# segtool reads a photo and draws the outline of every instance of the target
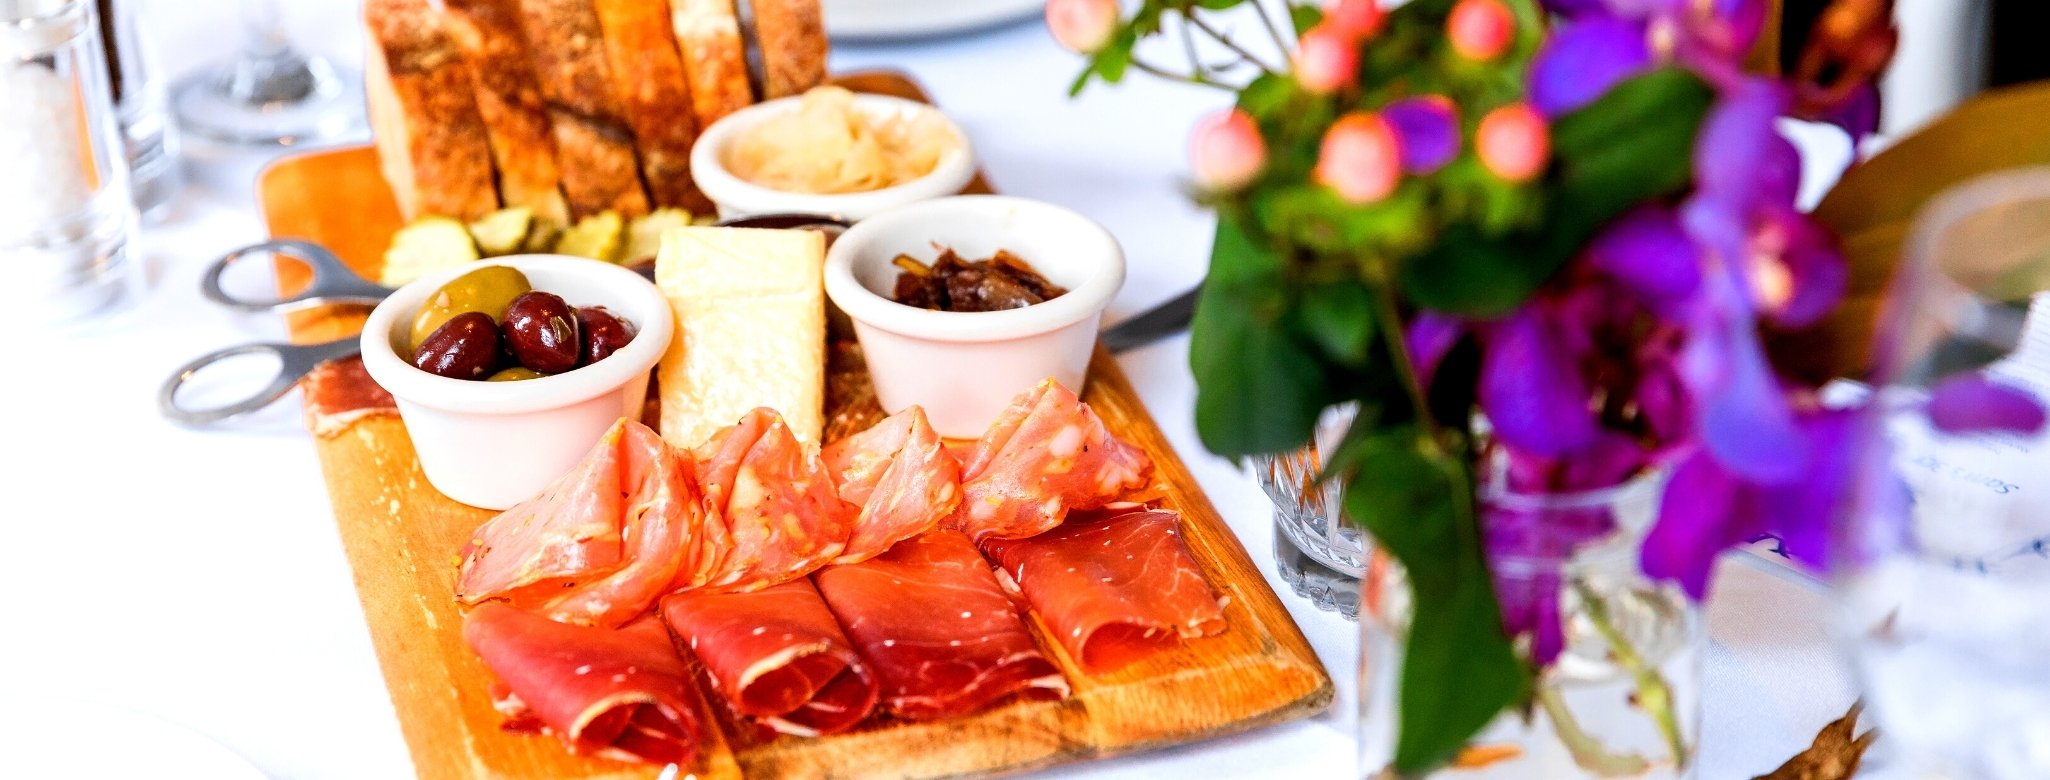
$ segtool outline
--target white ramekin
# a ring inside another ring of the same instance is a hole
[[[824,214],[855,222],[891,208],[916,201],[957,194],[974,178],[974,154],[965,132],[931,105],[894,97],[859,93],[853,99],[853,109],[873,118],[925,113],[940,117],[955,139],[956,145],[941,156],[933,171],[919,178],[879,190],[841,194],[805,194],[772,189],[744,181],[731,172],[725,164],[726,151],[734,140],[772,117],[797,111],[801,95],[767,101],[728,115],[707,128],[694,145],[691,154],[691,171],[696,184],[716,204],[721,220],[762,214],[793,213]]]
[[[894,209],[856,224],[834,241],[826,260],[825,281],[828,297],[853,320],[882,407],[892,414],[914,404],[923,407],[936,432],[951,438],[978,438],[1015,396],[1051,376],[1079,394],[1097,338],[1100,315],[1124,283],[1125,261],[1120,246],[1105,228],[1072,210],[1030,199],[973,194],[929,200]],[[901,253],[929,263],[937,256],[937,247],[951,247],[966,260],[984,260],[1000,249],[1011,251],[1069,293],[1022,309],[991,312],[941,312],[900,304],[889,298],[899,271],[891,261]]]
[[[365,365],[374,380],[393,395],[429,483],[460,503],[501,510],[532,497],[584,457],[597,440],[622,416],[640,418],[650,371],[668,347],[675,326],[670,306],[654,284],[624,267],[588,259],[554,255],[515,255],[428,274],[395,291],[372,311],[362,331],[361,348]],[[631,343],[602,361],[554,376],[511,382],[488,382],[443,378],[415,368],[397,346],[408,338],[414,314],[434,291],[457,276],[487,265],[509,265],[523,272],[536,290],[555,293],[574,306],[602,305],[639,329]]]

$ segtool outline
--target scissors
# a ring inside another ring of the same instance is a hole
[[[288,393],[300,380],[322,363],[354,356],[360,351],[360,337],[351,336],[319,344],[264,342],[237,345],[207,353],[179,367],[161,386],[157,400],[160,414],[173,422],[193,426],[206,426],[262,409]],[[295,239],[274,239],[235,249],[215,260],[206,270],[200,287],[206,299],[235,311],[287,313],[336,304],[374,306],[395,291],[357,275],[331,251],[314,242]],[[176,393],[203,370],[223,360],[251,354],[271,355],[278,360],[278,370],[265,385],[242,399],[212,407],[194,408],[181,404]],[[310,270],[312,279],[305,289],[290,297],[258,299],[241,298],[222,288],[222,278],[233,265],[252,256],[281,258],[300,263]],[[723,220],[718,226],[784,229],[814,227],[835,235],[852,224],[837,217],[811,214],[771,214]],[[631,266],[645,277],[653,279],[653,264]]]

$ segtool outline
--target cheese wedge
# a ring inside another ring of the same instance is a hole
[[[678,447],[693,448],[758,406],[776,409],[799,440],[818,443],[823,425],[825,312],[823,290],[824,238],[818,231],[701,227],[676,227],[664,233],[656,264],[656,282],[669,300],[676,316],[677,334],[657,367],[663,437]]]

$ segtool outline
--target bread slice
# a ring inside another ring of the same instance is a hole
[[[677,227],[665,232],[656,265],[656,280],[675,312],[678,331],[657,367],[663,436],[677,447],[694,447],[758,406],[777,409],[799,440],[818,443],[823,425],[825,311],[823,293],[824,238],[818,231],[703,227]]]
[[[444,18],[424,0],[366,0],[364,14],[369,39],[365,69],[369,113],[377,142],[381,166],[403,215],[409,220],[426,214],[474,219],[499,207],[487,134],[471,93],[472,75],[445,31]]]
[[[540,92],[548,108],[563,188],[572,216],[578,218],[610,209],[630,218],[648,211],[648,199],[640,178],[633,139],[610,75],[599,20],[592,0],[518,0]]]
[[[752,0],[751,5],[761,55],[764,98],[769,99],[800,94],[825,80],[828,45],[822,19],[820,0]]]
[[[569,221],[567,205],[559,188],[560,178],[548,116],[539,91],[516,0],[443,0],[448,13],[450,35],[466,60],[474,78],[474,100],[485,125],[498,175],[498,192],[506,205],[528,207],[536,218],[560,227]]]
[[[672,22],[691,93],[694,111],[700,127],[708,127],[719,119],[754,102],[754,96],[749,82],[745,50],[734,0],[671,0]]]
[[[611,79],[620,98],[626,121],[634,134],[643,179],[654,206],[682,208],[701,214],[711,210],[712,204],[695,185],[689,170],[690,149],[697,134],[696,118],[666,3],[648,0],[595,0],[595,8],[603,33]]]

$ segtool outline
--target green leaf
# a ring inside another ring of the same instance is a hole
[[[1473,317],[1495,317],[1519,307],[1557,266],[1540,259],[1527,242],[1522,248],[1510,242],[1485,238],[1468,225],[1452,225],[1442,232],[1433,248],[1405,263],[1400,280],[1405,294],[1417,305],[1438,311]]]
[[[1320,349],[1328,361],[1360,368],[1365,361],[1374,332],[1373,302],[1367,290],[1355,279],[1310,286],[1300,289],[1298,302],[1291,312],[1295,331]]]
[[[1191,367],[1197,381],[1196,420],[1198,432],[1208,450],[1229,458],[1288,450],[1307,442],[1322,409],[1330,404],[1335,386],[1313,346],[1301,341],[1287,325],[1287,300],[1281,259],[1246,235],[1229,215],[1220,215],[1211,263],[1192,321]]]
[[[1319,6],[1307,4],[1291,4],[1289,8],[1290,21],[1299,36],[1322,21],[1324,15]]]
[[[1670,66],[1624,81],[1592,104],[1560,118],[1551,130],[1558,185],[1549,240],[1576,252],[1595,230],[1630,208],[1651,199],[1678,193],[1690,185],[1695,137],[1715,97],[1712,89],[1693,73]]]
[[[1398,691],[1399,726],[1394,764],[1400,774],[1420,773],[1451,760],[1462,746],[1503,710],[1527,698],[1532,674],[1504,633],[1473,510],[1473,482],[1464,463],[1437,450],[1413,427],[1404,425],[1383,430],[1362,440],[1357,470],[1346,491],[1345,507],[1349,515],[1366,526],[1378,543],[1404,565],[1414,597]]]
[[[1194,5],[1201,8],[1211,10],[1224,10],[1232,8],[1242,4],[1246,0],[1195,0]]]

